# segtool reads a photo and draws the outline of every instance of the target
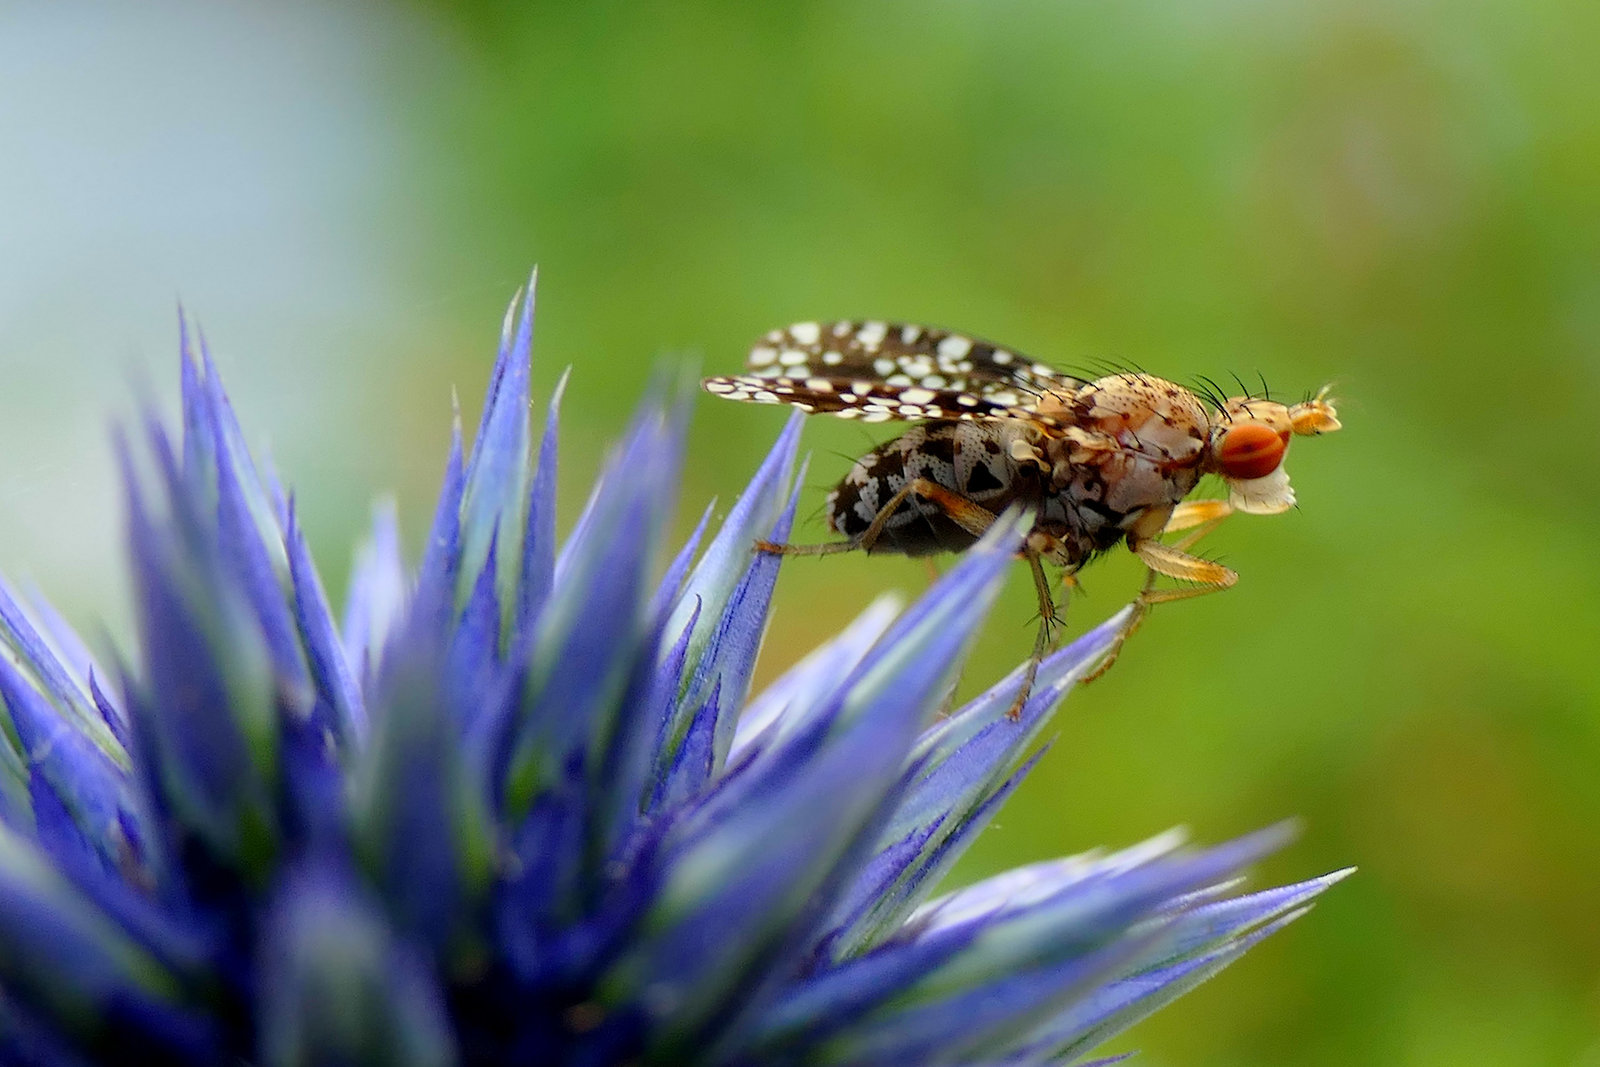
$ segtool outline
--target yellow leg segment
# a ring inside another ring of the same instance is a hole
[[[1096,680],[1115,663],[1126,641],[1139,627],[1153,605],[1194,598],[1232,587],[1239,580],[1236,572],[1220,564],[1190,554],[1185,551],[1234,511],[1225,500],[1191,501],[1178,505],[1161,532],[1193,531],[1172,545],[1150,538],[1130,545],[1148,569],[1145,583],[1134,603],[1134,613],[1128,624],[1118,636],[1102,662],[1083,679],[1083,685]],[[1190,587],[1158,590],[1154,585],[1159,575],[1196,583]]]
[[[1183,502],[1175,506],[1170,516],[1162,529],[1162,533],[1173,533],[1199,526],[1205,525],[1207,529],[1233,513],[1234,509],[1227,501],[1214,499]]]

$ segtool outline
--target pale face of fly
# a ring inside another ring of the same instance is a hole
[[[1291,436],[1313,436],[1338,430],[1341,426],[1326,388],[1314,398],[1294,405],[1245,396],[1228,399],[1212,418],[1204,472],[1221,475],[1229,490],[1229,504],[1237,511],[1254,514],[1274,514],[1290,509],[1296,501],[1284,464]]]

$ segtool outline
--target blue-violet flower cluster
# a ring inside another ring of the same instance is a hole
[[[100,662],[42,599],[0,584],[0,1058],[4,1063],[341,1064],[1026,1064],[1071,1062],[1215,972],[1303,910],[1337,875],[1250,895],[1233,895],[1235,872],[1282,841],[1276,830],[1203,851],[1168,835],[1127,850],[1037,863],[935,898],[939,881],[1030,767],[1050,710],[1113,643],[1121,615],[1048,658],[1018,723],[1004,717],[1021,673],[941,717],[959,662],[1010,564],[1023,519],[1008,516],[905,613],[881,602],[755,697],[748,693],[780,559],[751,551],[755,539],[786,540],[794,514],[798,423],[791,421],[713,537],[710,510],[661,574],[656,567],[682,458],[686,400],[656,390],[610,458],[568,538],[555,536],[556,400],[536,444],[528,413],[532,291],[509,312],[479,431],[468,449],[457,430],[420,567],[403,566],[392,512],[380,510],[337,620],[306,547],[293,499],[249,452],[204,345],[183,340],[181,436],[150,418],[123,448],[138,654]]]

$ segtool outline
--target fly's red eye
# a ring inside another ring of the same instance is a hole
[[[1287,449],[1287,442],[1278,432],[1260,423],[1243,423],[1226,430],[1217,449],[1217,462],[1222,474],[1229,479],[1251,480],[1267,476],[1277,469]]]

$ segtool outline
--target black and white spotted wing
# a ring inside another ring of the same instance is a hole
[[[844,321],[833,323],[801,323],[767,334],[748,354],[747,374],[758,377],[821,378],[881,381],[890,385],[945,389],[984,395],[997,392],[1017,395],[1014,404],[1047,391],[1073,391],[1085,383],[1021,354],[972,337],[937,328],[875,321]]]
[[[1031,417],[1027,403],[1032,397],[1018,396],[1013,391],[998,391],[987,395],[955,389],[895,384],[870,379],[769,377],[746,375],[704,378],[703,389],[724,398],[757,403],[786,404],[810,413],[818,413],[867,422],[922,420],[968,421]]]
[[[807,411],[872,422],[895,420],[989,420],[1005,418],[1038,418],[1032,409],[1046,393],[1073,394],[1086,383],[993,344],[941,329],[871,321],[830,323],[802,323],[769,333],[749,353],[747,375],[707,378],[703,386],[713,394],[748,402],[789,404]]]

